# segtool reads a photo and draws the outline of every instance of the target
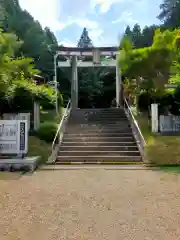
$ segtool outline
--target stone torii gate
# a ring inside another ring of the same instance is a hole
[[[78,67],[116,67],[116,107],[120,107],[121,103],[121,93],[122,89],[121,87],[122,81],[121,83],[120,67],[118,63],[118,56],[119,52],[117,47],[105,47],[93,48],[95,47],[90,48],[68,47],[59,47],[54,59],[55,65],[55,81],[57,84],[57,64],[56,66],[58,56],[62,56],[66,57],[67,61],[58,61],[58,67],[69,67],[71,70],[71,99],[72,109],[77,109],[78,107]],[[92,61],[84,61],[83,63],[82,57],[92,57]],[[107,56],[111,57],[111,59],[107,59],[107,61],[101,61],[101,57],[107,57]]]

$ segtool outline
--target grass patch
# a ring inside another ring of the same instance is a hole
[[[47,138],[43,140],[39,139],[37,134],[33,135],[35,136],[29,136],[28,151],[28,156],[41,156],[41,163],[45,163],[48,159],[48,158],[51,154],[51,147],[53,140],[49,143],[47,141],[43,141],[48,139]],[[45,110],[41,110],[40,113],[40,120],[41,124],[51,123],[57,124],[55,123],[59,124],[60,121],[64,112],[64,108],[61,108],[59,111],[59,115],[56,114],[56,110],[55,109]],[[51,133],[52,127],[49,128],[51,136],[53,134]],[[48,127],[46,131],[45,129],[45,132],[47,135]],[[55,131],[54,135],[55,137],[56,129]]]
[[[150,122],[146,114],[141,115],[135,114],[135,117],[137,120],[143,135],[147,143],[147,145],[145,149],[145,155],[147,159],[148,159],[150,163],[155,164],[160,166],[165,165],[172,165],[172,166],[176,165],[180,165],[180,136],[165,136],[153,134],[151,131]],[[164,166],[164,169],[170,169],[166,166]]]
[[[29,136],[28,149],[28,156],[41,156],[41,163],[45,163],[48,159],[49,155],[50,157],[51,151],[51,144],[46,143],[46,142],[41,140],[38,138],[34,136]]]
[[[170,172],[175,173],[180,173],[180,166],[160,166],[160,170],[164,171],[165,172],[169,172],[172,173]]]

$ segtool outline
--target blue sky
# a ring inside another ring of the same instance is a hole
[[[118,39],[123,33],[127,25],[133,26],[136,22],[142,26],[160,23],[156,17],[160,11],[159,6],[163,0],[88,0],[19,0],[21,7],[31,13],[34,17],[37,20],[41,23],[43,27],[48,26],[55,34],[60,44],[67,46],[76,46],[79,38],[82,32],[83,27],[87,27],[90,36],[95,46],[113,46],[118,44]]]

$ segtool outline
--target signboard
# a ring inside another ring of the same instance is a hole
[[[18,120],[17,117],[19,115],[12,113],[7,113],[3,114],[3,119],[8,120]]]
[[[30,118],[30,113],[21,113],[17,114],[7,113],[8,114],[4,114],[3,117],[4,120],[27,120],[28,128],[28,132],[30,129],[30,123],[31,119]]]
[[[27,120],[0,120],[0,154],[26,154],[28,150],[28,127]]]
[[[26,120],[27,122],[27,128],[29,132],[30,129],[30,124],[31,118],[30,117],[30,113],[19,113],[17,119],[18,120]]]

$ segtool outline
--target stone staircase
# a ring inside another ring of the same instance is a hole
[[[71,113],[70,117],[68,121],[61,145],[59,151],[56,162],[56,164],[77,163],[105,163],[109,164],[114,163],[132,163],[141,162],[142,160],[140,153],[133,135],[131,127],[123,109],[110,108],[112,109],[79,109]]]

